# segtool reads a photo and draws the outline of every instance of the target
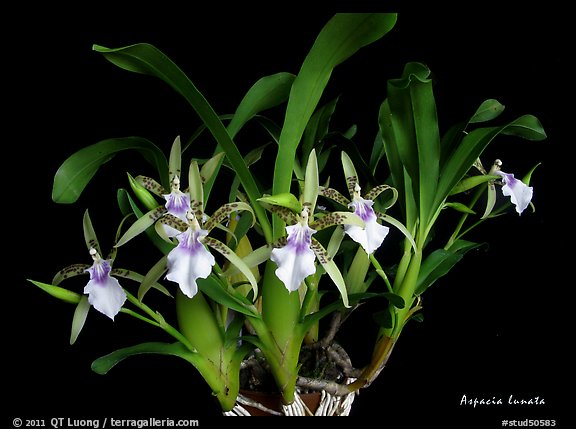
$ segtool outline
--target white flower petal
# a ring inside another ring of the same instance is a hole
[[[311,248],[311,237],[316,231],[304,224],[299,223],[285,228],[288,234],[287,243],[284,247],[272,249],[271,260],[276,263],[278,267],[275,272],[277,276],[284,284],[288,291],[292,292],[298,289],[306,277],[316,272],[315,262],[315,255]]]
[[[364,199],[361,197],[357,197],[350,204],[354,209],[354,213],[363,220],[365,224],[364,228],[354,225],[344,225],[345,232],[355,241],[362,246],[368,255],[371,254],[379,248],[389,232],[389,228],[378,223],[376,214],[372,208],[373,201]]]
[[[389,228],[380,224],[374,219],[373,221],[365,222],[365,228],[353,225],[345,225],[345,232],[355,241],[362,246],[368,255],[370,255],[380,247],[389,231]]]
[[[109,317],[113,320],[115,316],[120,310],[126,300],[126,295],[117,279],[109,275],[111,268],[109,262],[98,258],[88,270],[90,274],[90,280],[84,288],[84,293],[88,295],[88,301],[95,309]]]
[[[200,237],[207,235],[207,231],[200,229],[196,231],[189,230],[177,236],[179,242],[178,246],[169,253],[167,258],[168,272],[166,278],[179,284],[180,288],[185,295],[191,298],[197,293],[198,289],[196,279],[201,278],[207,278],[210,274],[215,263],[215,258],[200,241]]]
[[[517,213],[521,214],[529,205],[533,195],[533,188],[525,184],[520,180],[514,178],[514,175],[502,172],[497,172],[502,176],[504,184],[502,188],[502,192],[504,196],[509,196],[516,209]]]

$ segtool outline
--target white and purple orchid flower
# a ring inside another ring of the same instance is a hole
[[[515,178],[514,174],[506,173],[501,170],[502,160],[497,159],[493,165],[491,173],[500,176],[502,179],[502,192],[504,196],[510,197],[511,202],[514,204],[516,211],[519,215],[527,208],[531,201],[533,196],[533,188],[527,185],[520,180]]]
[[[95,249],[91,247],[90,252],[94,262],[91,267],[85,270],[90,274],[90,279],[84,289],[84,293],[88,295],[88,301],[95,309],[104,314],[113,320],[124,304],[126,300],[126,294],[117,279],[109,275],[112,269],[110,260],[103,259]]]
[[[184,232],[180,232],[175,236],[178,241],[178,245],[167,255],[167,264],[168,270],[166,278],[177,283],[184,294],[191,298],[197,293],[198,287],[196,280],[200,278],[207,278],[210,274],[216,262],[214,256],[208,251],[203,243],[204,238],[208,235],[208,231],[201,228],[199,223],[194,214],[188,210],[188,227]]]
[[[171,193],[162,195],[166,199],[165,210],[157,225],[162,228],[156,230],[170,243],[174,237],[178,242],[177,246],[170,251],[166,257],[167,271],[166,278],[178,284],[181,291],[189,298],[194,297],[198,291],[197,279],[206,279],[211,273],[216,261],[215,257],[208,251],[207,246],[221,254],[240,270],[246,277],[252,286],[255,297],[257,293],[257,282],[252,272],[232,250],[220,241],[208,236],[212,229],[218,226],[234,212],[245,211],[253,212],[248,204],[241,202],[224,204],[209,217],[203,212],[203,201],[202,180],[197,163],[193,162],[190,167],[189,179],[190,183],[190,194],[180,191],[180,183],[177,175],[173,176]]]
[[[345,305],[348,306],[348,302],[344,280],[330,253],[312,236],[318,231],[334,225],[355,225],[361,227],[365,224],[358,216],[350,212],[331,212],[322,214],[316,219],[310,213],[314,204],[305,202],[301,212],[298,216],[294,211],[284,207],[266,204],[266,202],[274,201],[275,197],[260,199],[266,208],[276,214],[287,224],[285,228],[286,236],[279,245],[272,250],[270,259],[277,264],[276,275],[283,283],[287,290],[291,292],[298,290],[307,277],[316,273],[316,260],[320,263],[340,291]]]
[[[286,226],[287,237],[286,244],[282,247],[273,249],[270,257],[272,261],[276,263],[278,267],[275,272],[278,277],[284,284],[288,291],[292,292],[298,289],[306,277],[315,273],[316,269],[315,263],[316,255],[312,249],[312,236],[316,231],[308,226],[308,208],[305,207],[298,219],[297,224]]]
[[[365,199],[360,195],[361,189],[358,183],[356,182],[353,194],[352,201],[348,204],[348,208],[352,208],[354,213],[364,221],[365,226],[361,227],[354,225],[344,225],[345,233],[355,241],[360,244],[368,255],[372,254],[381,246],[389,231],[389,227],[383,225],[378,222],[378,218],[373,208],[374,201],[370,199]]]

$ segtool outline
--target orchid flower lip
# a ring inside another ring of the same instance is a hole
[[[177,282],[181,290],[187,297],[192,298],[198,291],[197,278],[207,278],[210,274],[216,262],[214,257],[206,248],[202,242],[204,237],[208,235],[208,231],[202,228],[195,214],[188,208],[185,217],[189,226],[187,230],[176,235],[179,244],[167,255],[168,272],[166,278],[171,281]]]
[[[202,242],[202,238],[208,234],[208,231],[190,226],[187,231],[180,233],[177,237],[179,244],[167,255],[168,271],[166,278],[169,280],[178,283],[181,290],[185,295],[191,298],[198,292],[198,286],[196,280],[199,278],[208,278],[216,261],[214,257],[206,248]]]
[[[345,225],[344,228],[346,233],[355,241],[360,244],[368,255],[374,253],[381,245],[389,231],[389,228],[379,223],[376,214],[373,209],[374,201],[362,198],[360,195],[361,189],[358,183],[356,183],[352,202],[348,205],[353,211],[365,224],[364,228],[354,225]]]
[[[92,248],[88,250],[94,261],[92,266],[86,270],[90,275],[90,279],[84,289],[84,293],[88,295],[88,301],[95,309],[104,314],[113,320],[115,316],[120,310],[127,299],[126,294],[116,278],[110,276],[111,268],[111,262],[101,258],[96,249]]]
[[[501,171],[502,162],[498,159],[494,162],[493,171],[493,173],[501,177],[502,177],[502,193],[504,196],[508,196],[515,207],[516,212],[520,215],[527,208],[531,201],[533,196],[533,188],[527,185],[520,180],[515,178],[513,174]]]
[[[292,292],[298,289],[306,277],[315,273],[316,269],[315,262],[316,256],[314,252],[311,248],[312,242],[312,236],[317,231],[308,226],[308,208],[304,207],[297,223],[293,225],[286,226],[287,239],[286,243],[283,247],[273,249],[270,258],[278,267],[275,272],[278,278],[282,281],[289,292]]]

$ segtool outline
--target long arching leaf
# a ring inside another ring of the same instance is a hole
[[[393,28],[396,22],[396,14],[390,13],[340,13],[331,18],[321,31],[304,61],[298,74],[292,86],[284,123],[280,137],[279,148],[276,160],[273,188],[273,195],[290,191],[293,167],[293,162],[297,148],[310,118],[314,112],[328,82],[334,68],[354,54],[361,48],[374,42],[382,37]],[[274,222],[274,236],[279,238],[284,232],[282,222]]]
[[[66,159],[55,174],[52,195],[53,201],[59,203],[75,203],[85,188],[101,166],[113,158],[117,153],[128,150],[134,150],[138,152],[151,164],[157,169],[160,177],[168,177],[168,163],[162,151],[151,142],[143,138],[135,137],[107,139],[81,149]]]

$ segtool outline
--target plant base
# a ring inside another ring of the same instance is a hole
[[[335,396],[323,390],[318,392],[306,393],[302,393],[296,392],[294,402],[288,405],[283,404],[281,394],[271,394],[263,392],[247,391],[241,391],[232,410],[222,413],[226,416],[348,416],[357,392],[353,392],[343,396]]]

